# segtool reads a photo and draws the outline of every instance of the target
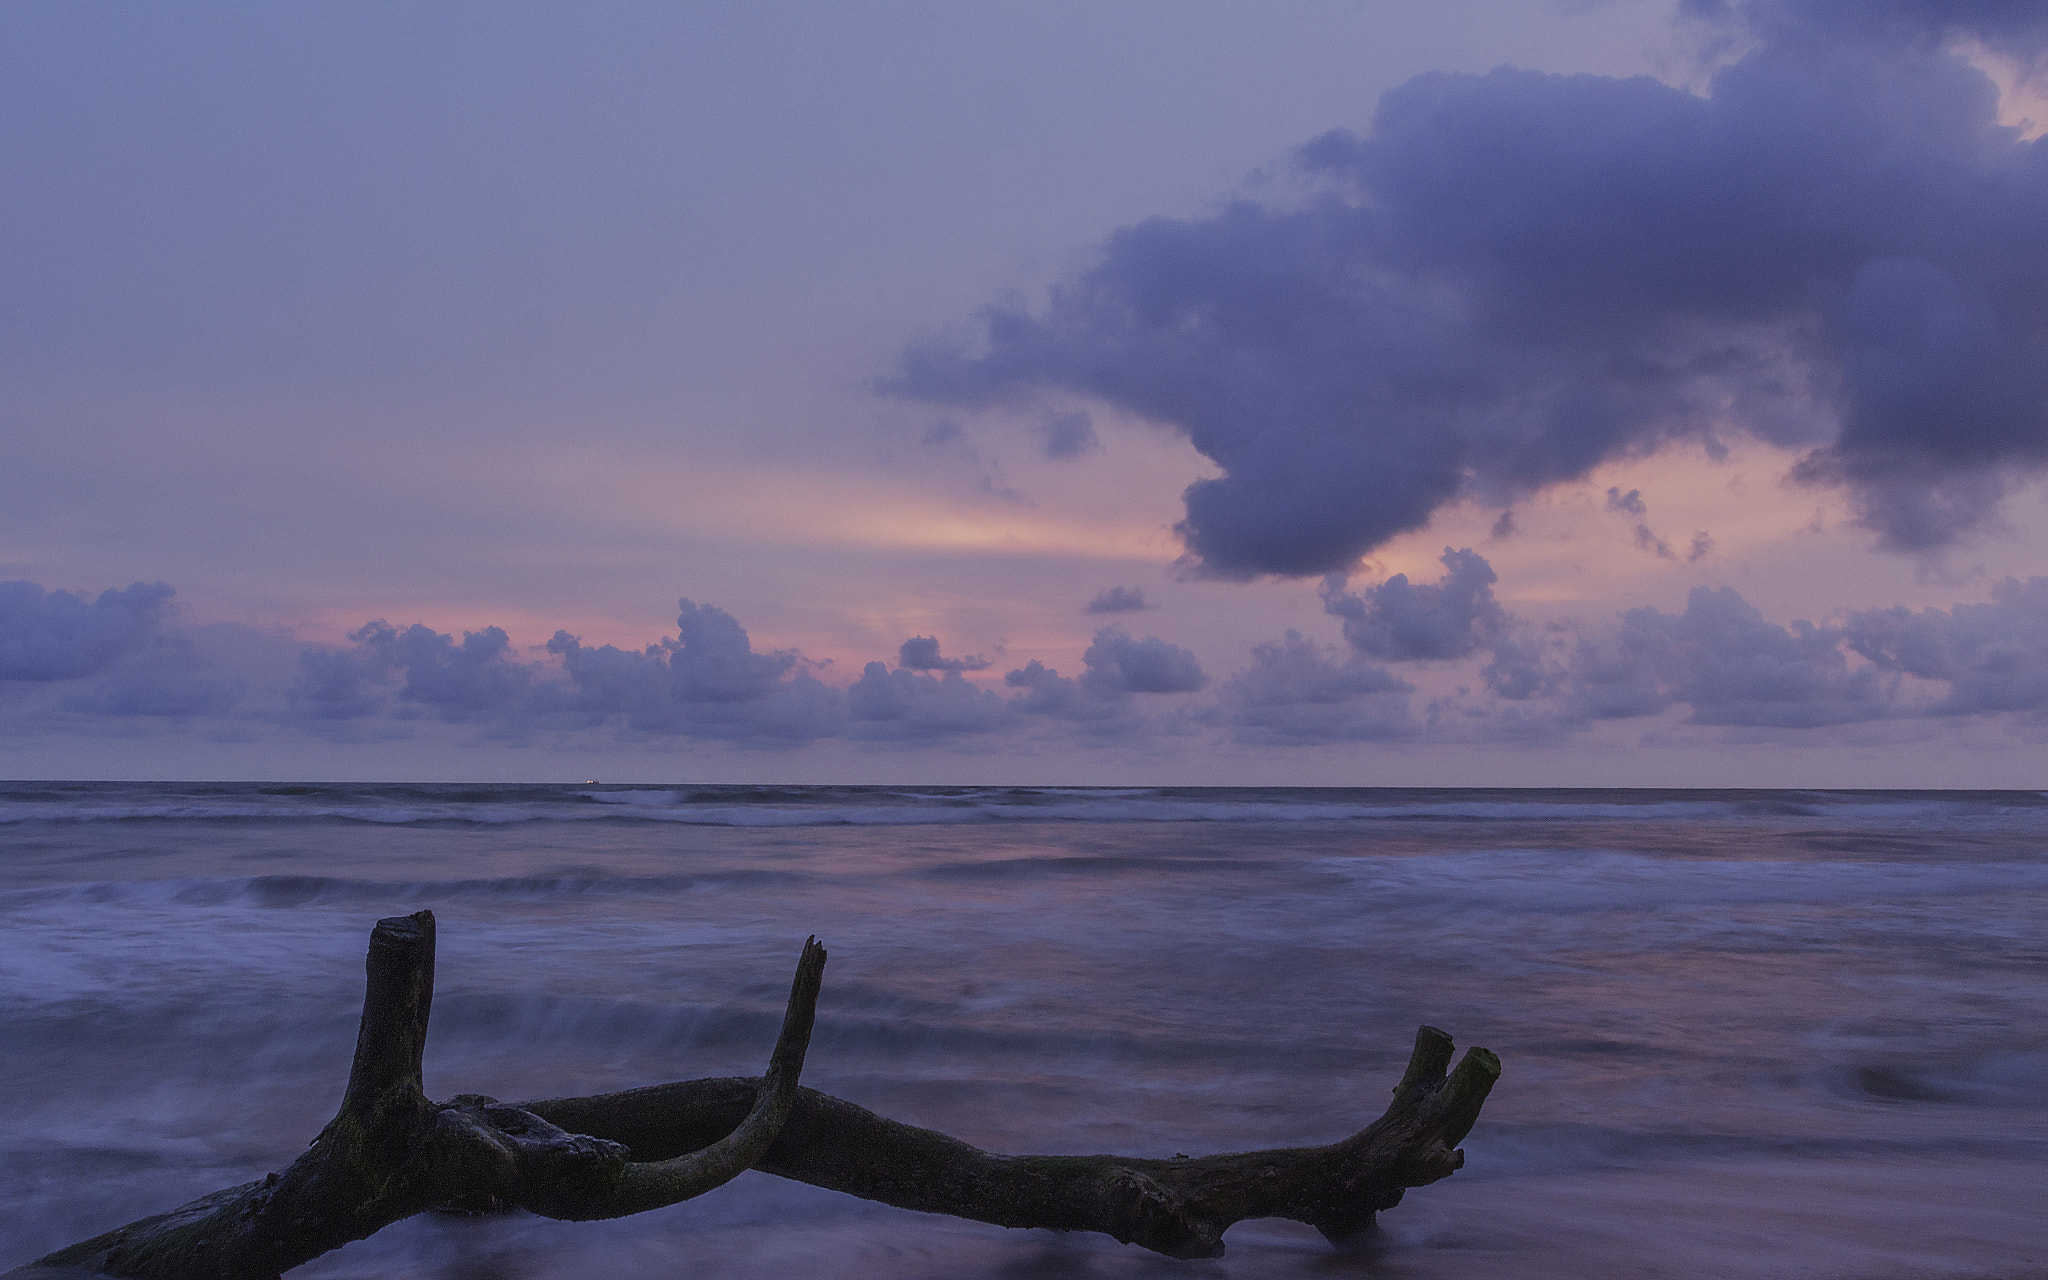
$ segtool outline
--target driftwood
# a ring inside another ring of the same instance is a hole
[[[1221,1256],[1225,1229],[1244,1218],[1283,1217],[1310,1224],[1337,1242],[1371,1230],[1376,1212],[1398,1204],[1405,1189],[1445,1178],[1464,1163],[1456,1145],[1471,1128],[1501,1068],[1492,1052],[1472,1048],[1452,1071],[1452,1037],[1425,1025],[1388,1111],[1364,1130],[1335,1144],[1166,1160],[1100,1156],[1006,1156],[988,1153],[946,1135],[889,1120],[798,1084],[826,957],[814,938],[803,947],[781,1033],[764,1077],[704,1079],[594,1096],[505,1104],[474,1094],[434,1104],[422,1092],[421,1065],[433,986],[434,918],[424,912],[379,921],[370,939],[366,998],[351,1074],[337,1116],[289,1168],[49,1254],[0,1280],[52,1280],[65,1275],[200,1280],[265,1280],[400,1219],[433,1210],[477,1213],[522,1210],[559,1220],[622,1217],[695,1197],[752,1168],[891,1205],[1008,1226],[1098,1231],[1179,1259]]]

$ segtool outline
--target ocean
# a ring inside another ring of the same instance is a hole
[[[892,1209],[753,1172],[688,1204],[609,1223],[419,1217],[317,1260],[293,1277],[654,1278],[1398,1277],[1402,1280],[1621,1277],[2045,1277],[2048,1265],[2048,800],[2038,793],[353,785],[9,783],[0,798],[0,1268],[289,1163],[334,1112],[355,1038],[366,937],[376,918],[431,908],[439,920],[438,984],[426,1064],[429,1095],[559,1096],[763,1069],[801,942],[815,932],[832,951],[805,1084],[1000,1151],[1158,1156],[1334,1141],[1379,1115],[1421,1022],[1498,1052],[1505,1069],[1451,1179],[1411,1192],[1362,1246],[1337,1252],[1306,1226],[1266,1220],[1232,1227],[1224,1259],[1177,1263],[1098,1235],[1012,1230]]]

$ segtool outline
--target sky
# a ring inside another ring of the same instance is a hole
[[[2048,12],[2016,0],[1505,0],[1092,3],[127,5],[21,0],[0,11],[0,777],[1524,786],[2041,786],[2048,767],[2048,78]]]

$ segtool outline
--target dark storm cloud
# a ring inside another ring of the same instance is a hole
[[[1497,576],[1487,561],[1472,550],[1447,548],[1440,560],[1446,571],[1435,584],[1412,584],[1405,574],[1397,574],[1357,595],[1351,595],[1336,578],[1326,582],[1322,593],[1326,612],[1343,620],[1343,635],[1359,653],[1383,660],[1450,659],[1463,658],[1498,637],[1507,626],[1507,614],[1491,594]]]
[[[994,664],[990,660],[976,654],[961,658],[943,658],[940,653],[940,643],[936,637],[913,637],[904,641],[899,650],[898,665],[905,670],[927,672],[931,671],[956,672],[984,670]]]
[[[1798,478],[1847,487],[1882,546],[1907,552],[1939,549],[1985,522],[2013,477],[2048,466],[2048,149],[1996,124],[1992,82],[1928,37],[1927,23],[2017,45],[2039,38],[2039,6],[1815,3],[1754,6],[1761,45],[1716,75],[1705,98],[1652,80],[1498,70],[1486,75],[1425,74],[1383,95],[1369,133],[1331,132],[1304,146],[1297,160],[1311,191],[1293,202],[1239,200],[1209,218],[1149,220],[1114,233],[1091,270],[1055,289],[1041,311],[1005,302],[983,312],[971,346],[936,342],[906,351],[890,390],[963,406],[1079,392],[1178,429],[1225,474],[1190,485],[1180,535],[1202,569],[1223,576],[1332,573],[1463,496],[1498,504],[1731,423],[1769,442],[1810,449]],[[1834,22],[1856,38],[1805,38]]]

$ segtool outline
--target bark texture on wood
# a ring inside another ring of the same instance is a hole
[[[1464,1164],[1456,1145],[1469,1132],[1501,1068],[1487,1049],[1470,1049],[1454,1071],[1452,1037],[1428,1025],[1418,1031],[1412,1059],[1387,1111],[1365,1130],[1333,1144],[1164,1160],[1111,1156],[1005,1156],[984,1151],[942,1133],[889,1120],[841,1099],[804,1088],[782,1133],[757,1166],[765,1172],[893,1205],[1009,1226],[1099,1231],[1180,1259],[1221,1256],[1226,1227],[1249,1218],[1280,1217],[1308,1223],[1336,1241],[1371,1229],[1376,1211],[1396,1206],[1406,1189],[1440,1180]],[[747,1077],[684,1082],[592,1097],[529,1101],[519,1106],[564,1128],[625,1144],[638,1160],[698,1146],[749,1111],[760,1083]]]
[[[422,1093],[421,1065],[432,996],[435,924],[431,911],[379,921],[371,936],[363,1014],[351,1074],[337,1115],[288,1168],[50,1254],[13,1274],[31,1278],[63,1273],[170,1280],[265,1280],[401,1219],[435,1208],[527,1209],[545,1216],[574,1219],[617,1217],[688,1199],[737,1176],[765,1153],[794,1104],[826,955],[814,938],[803,949],[780,1038],[747,1112],[700,1150],[680,1151],[651,1162],[633,1161],[622,1144],[562,1130],[529,1113],[473,1095],[436,1105]]]
[[[1445,1178],[1464,1163],[1456,1144],[1469,1132],[1501,1068],[1493,1053],[1472,1048],[1453,1070],[1451,1036],[1425,1025],[1386,1114],[1358,1133],[1329,1145],[1163,1160],[1100,1156],[1007,1156],[986,1152],[944,1134],[892,1121],[799,1084],[826,957],[814,938],[803,947],[780,1036],[764,1077],[697,1080],[595,1096],[506,1104],[475,1094],[434,1104],[421,1091],[421,1067],[433,987],[434,918],[426,911],[379,921],[371,937],[362,1025],[342,1107],[305,1153],[284,1170],[49,1254],[0,1280],[54,1280],[63,1275],[185,1280],[264,1280],[412,1214],[435,1209],[530,1212],[564,1220],[602,1219],[637,1213],[703,1194],[749,1167],[893,1205],[1009,1226],[1098,1231],[1180,1259],[1220,1256],[1227,1227],[1246,1218],[1285,1217],[1313,1225],[1334,1241],[1363,1232],[1408,1189]]]

